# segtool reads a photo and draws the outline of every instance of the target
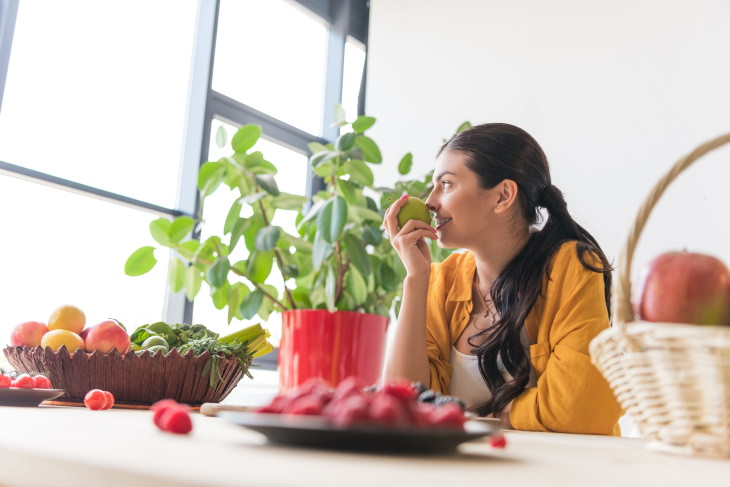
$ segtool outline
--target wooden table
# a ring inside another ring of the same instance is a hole
[[[194,432],[186,436],[163,433],[153,425],[151,411],[115,409],[105,411],[93,411],[80,407],[42,406],[38,407],[0,407],[0,486],[84,487],[245,486],[406,486],[546,486],[678,486],[685,487],[730,486],[730,461],[669,455],[647,450],[640,439],[509,431],[504,432],[509,445],[504,449],[493,449],[483,439],[461,445],[457,454],[442,456],[390,455],[331,451],[269,445],[263,436],[218,418],[194,414]]]

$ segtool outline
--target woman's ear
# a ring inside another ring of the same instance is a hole
[[[495,212],[499,213],[505,211],[513,206],[517,199],[518,187],[515,181],[509,179],[505,179],[496,185],[497,191],[497,202],[495,208]]]

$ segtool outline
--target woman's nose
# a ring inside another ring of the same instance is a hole
[[[437,203],[433,190],[429,195],[425,202],[426,206],[427,206],[429,211],[434,212],[436,211]]]

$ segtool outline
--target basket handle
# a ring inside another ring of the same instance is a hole
[[[637,215],[623,249],[619,255],[618,278],[618,285],[615,290],[614,305],[616,312],[617,330],[623,332],[627,323],[635,320],[634,312],[631,301],[631,264],[637,243],[650,214],[658,200],[672,181],[698,159],[709,152],[730,142],[730,133],[704,143],[678,161],[674,165],[655,186],[646,198]]]

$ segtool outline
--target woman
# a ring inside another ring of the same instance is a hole
[[[440,149],[433,178],[434,188],[426,203],[435,218],[435,228],[415,219],[398,228],[397,214],[406,201],[402,197],[385,212],[384,225],[406,269],[400,313],[386,359],[384,379],[419,381],[440,392],[462,398],[477,415],[498,417],[506,428],[529,430],[618,435],[621,410],[605,380],[590,362],[588,343],[610,323],[611,267],[595,239],[571,218],[561,191],[552,185],[547,159],[537,142],[523,130],[509,124],[484,124],[456,134]],[[437,239],[441,247],[466,250],[452,255],[441,264],[432,264],[425,238]],[[550,215],[540,229],[542,207]]]

